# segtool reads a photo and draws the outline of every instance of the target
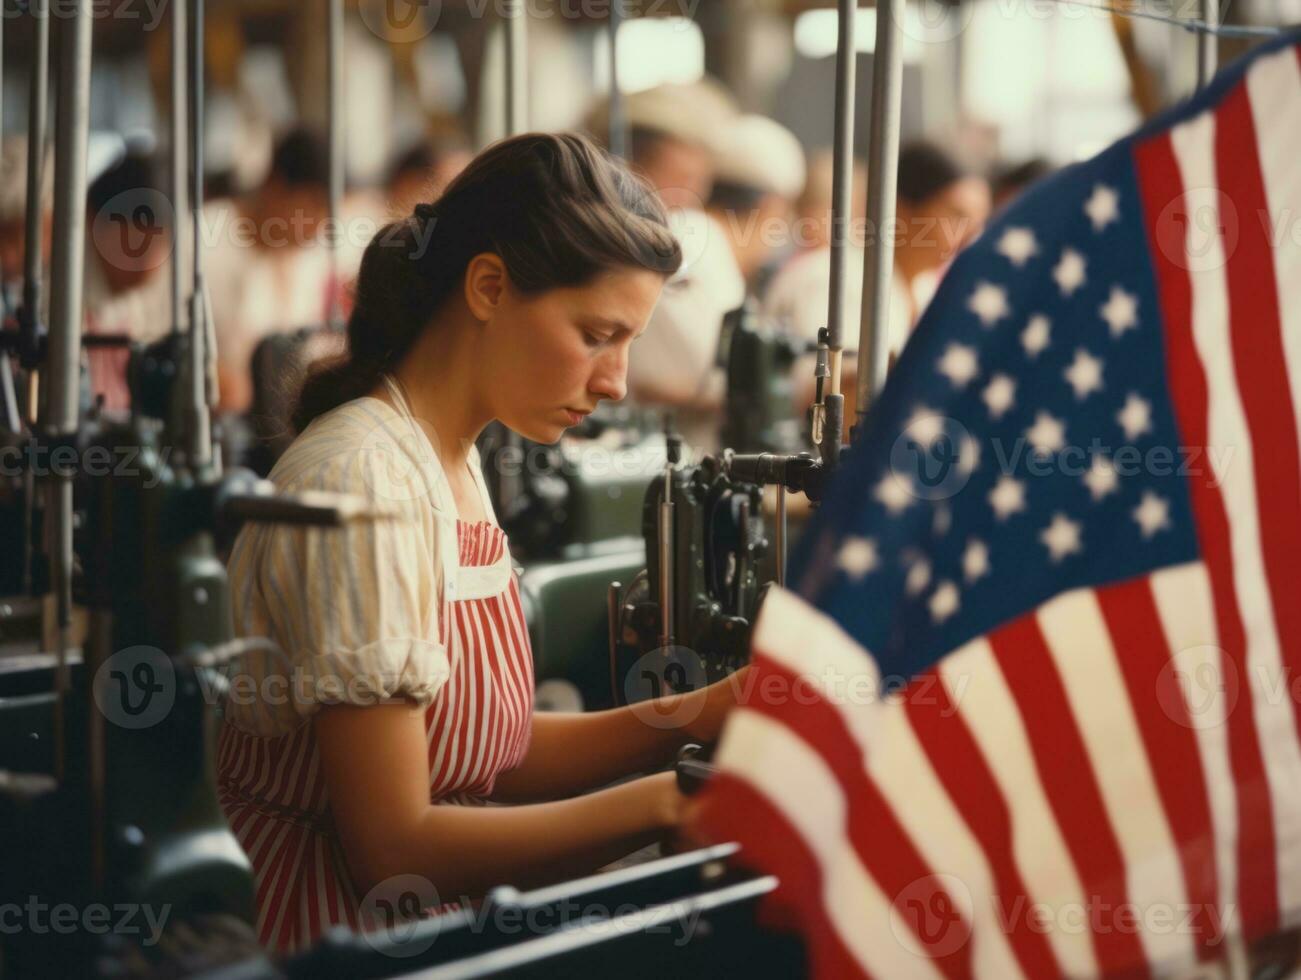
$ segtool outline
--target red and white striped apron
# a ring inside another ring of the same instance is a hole
[[[505,533],[492,522],[465,523],[455,521],[460,566],[446,579],[440,626],[452,671],[426,712],[431,801],[444,804],[481,802],[492,793],[496,775],[518,765],[528,749],[534,684],[531,649]],[[361,898],[354,891],[332,821],[311,721],[291,733],[272,737],[252,735],[224,722],[219,738],[217,766],[220,804],[253,866],[257,889],[258,932],[261,943],[284,952],[307,947],[336,923],[359,928]]]

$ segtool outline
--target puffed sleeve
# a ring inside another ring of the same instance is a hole
[[[285,491],[321,489],[364,497],[372,509],[391,513],[383,519],[353,521],[341,527],[297,527],[281,525],[268,528],[256,573],[271,632],[286,652],[292,672],[290,692],[297,715],[308,716],[325,704],[371,705],[399,697],[427,705],[448,678],[450,669],[440,626],[443,591],[440,540],[442,522],[426,497],[390,492],[385,473],[378,472],[372,453],[356,451],[339,453],[304,471]]]

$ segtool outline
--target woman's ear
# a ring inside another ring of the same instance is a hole
[[[475,256],[468,263],[464,279],[465,299],[471,314],[479,321],[489,320],[501,304],[509,281],[509,276],[503,261],[494,253],[486,252]]]

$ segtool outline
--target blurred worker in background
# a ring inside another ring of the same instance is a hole
[[[86,223],[87,235],[83,295],[84,332],[88,335],[115,335],[125,341],[150,342],[164,336],[172,327],[170,276],[166,272],[172,255],[174,218],[171,205],[160,187],[155,157],[142,149],[130,149],[95,179],[88,190]],[[105,409],[127,411],[131,405],[126,373],[130,352],[126,342],[110,347],[87,347],[85,354],[92,396],[102,397]]]
[[[762,281],[777,259],[787,257],[794,247],[795,206],[806,186],[806,164],[803,149],[792,132],[773,120],[754,113],[737,117],[719,137],[713,186],[707,208],[723,229],[749,291],[754,295],[762,291]]]
[[[205,207],[203,232],[207,251],[205,276],[211,303],[217,343],[220,409],[241,412],[249,407],[254,392],[249,361],[258,342],[269,334],[325,323],[333,290],[342,290],[342,283],[333,280],[330,252],[321,231],[328,212],[328,156],[325,141],[314,131],[299,128],[286,134],[276,146],[270,174],[260,188],[240,198],[212,202]]]
[[[888,326],[888,354],[896,358],[938,283],[941,274],[958,250],[981,233],[990,211],[990,193],[987,181],[962,167],[950,154],[931,142],[913,141],[900,148],[894,263]],[[795,256],[775,277],[764,298],[764,312],[802,338],[816,342],[818,331],[827,324],[830,282],[830,242]],[[845,349],[858,349],[860,342],[864,255],[860,234],[856,233],[844,260],[847,294],[842,343]],[[846,360],[841,391],[852,392],[856,383],[853,360]],[[855,219],[866,214],[865,193],[853,206]],[[801,386],[801,404],[812,399],[812,380]],[[810,374],[803,362],[795,368],[801,377]]]
[[[898,173],[897,224],[898,232],[894,258],[896,274],[903,279],[910,307],[908,319],[910,327],[916,323],[934,291],[943,272],[959,250],[980,235],[991,212],[991,190],[987,180],[964,165],[957,157],[931,141],[918,140],[905,144],[900,151]]]
[[[1035,182],[1051,174],[1055,168],[1043,157],[1034,157],[1022,162],[1001,168],[992,179],[992,211],[997,212],[1002,210]]]
[[[0,148],[0,284],[7,314],[14,312],[21,297],[25,248],[25,227],[28,141],[24,135],[6,135]],[[43,168],[42,202],[43,206],[42,264],[47,265],[50,253],[52,214],[52,167],[48,163]]]
[[[722,225],[704,209],[714,184],[716,141],[736,116],[735,108],[714,82],[691,85],[666,85],[627,96],[624,107],[628,126],[632,168],[649,182],[668,209],[668,222],[683,252],[682,268],[666,285],[634,357],[630,358],[628,379],[631,395],[642,403],[671,408],[675,426],[694,449],[713,449],[719,428],[718,410],[723,394],[723,377],[715,368],[723,316],[743,302],[746,283]],[[604,132],[600,121],[593,130]]]
[[[392,165],[385,182],[387,210],[393,214],[408,214],[417,203],[437,199],[447,185],[473,159],[473,152],[468,139],[458,132],[450,132],[416,143],[398,156]]]

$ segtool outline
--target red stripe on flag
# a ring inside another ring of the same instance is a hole
[[[1206,378],[1192,335],[1192,284],[1184,261],[1188,215],[1180,173],[1169,135],[1164,133],[1135,146],[1135,163],[1162,315],[1166,357],[1166,374],[1183,447],[1205,452],[1208,440],[1208,394]],[[1236,854],[1238,870],[1237,899],[1243,927],[1252,936],[1276,931],[1278,922],[1276,851],[1272,817],[1272,804],[1254,717],[1250,685],[1241,683],[1237,705],[1228,715],[1229,755],[1236,788],[1238,836]],[[1188,483],[1202,556],[1208,569],[1220,646],[1224,652],[1223,675],[1247,678],[1245,631],[1234,585],[1229,527],[1224,501],[1211,472],[1190,475]]]
[[[1197,910],[1195,939],[1199,961],[1210,961],[1222,954],[1215,946],[1221,938],[1203,925],[1213,921],[1207,912],[1218,905],[1218,882],[1214,828],[1195,727],[1173,673],[1167,669],[1172,660],[1149,580],[1145,577],[1095,591],[1117,657],[1162,806],[1171,827],[1182,868],[1186,897],[1191,907]]]
[[[1146,956],[1138,936],[1109,918],[1128,903],[1125,862],[1062,681],[1036,617],[1032,613],[992,631],[988,640],[1024,723],[1040,780],[1084,889],[1085,901],[1094,905],[1088,918],[1095,927],[1091,937],[1099,965],[1107,976],[1147,976]]]
[[[822,757],[843,791],[847,804],[846,835],[864,867],[892,903],[905,899],[898,909],[899,918],[906,921],[917,939],[918,948],[928,950],[931,960],[946,977],[961,980],[972,977],[971,946],[964,939],[955,950],[950,928],[961,928],[970,936],[970,923],[946,919],[942,924],[920,920],[930,910],[959,908],[919,851],[892,806],[866,772],[859,745],[835,707],[818,696],[803,696],[802,689],[812,693],[815,687],[780,664],[756,652],[756,691],[775,690],[788,694],[779,705],[761,695],[748,699],[747,708],[781,723]],[[800,801],[800,805],[815,805],[810,801]],[[874,710],[869,705],[855,710]],[[775,685],[768,677],[780,679]]]
[[[1273,227],[1256,147],[1258,143],[1246,82],[1236,87],[1217,112],[1216,163],[1220,181],[1235,202],[1240,216],[1256,216],[1256,220],[1240,220],[1237,247],[1228,253],[1227,276],[1233,361],[1252,446],[1262,552],[1285,675],[1281,680],[1288,690],[1292,679],[1301,676],[1301,602],[1296,601],[1298,583],[1297,556],[1301,554],[1301,456],[1283,341],[1278,289],[1270,231]]]
[[[780,883],[776,891],[760,901],[759,923],[770,929],[799,932],[811,967],[810,976],[819,980],[835,980],[870,977],[866,967],[853,956],[832,926],[825,905],[822,876],[817,859],[796,830],[764,796],[747,783],[724,771],[715,776],[702,794],[696,814],[698,825],[705,835],[719,841],[735,841],[741,845],[738,863],[776,876]],[[744,814],[743,820],[735,820],[736,814]]]
[[[908,719],[945,789],[979,843],[994,875],[992,901],[1000,904],[997,911],[1009,937],[1014,952],[1025,974],[1030,977],[1056,976],[1062,972],[1044,932],[1026,915],[1016,914],[1012,909],[1029,906],[1028,890],[1015,862],[1010,814],[1004,797],[985,759],[937,671],[931,669],[913,680],[903,694]]]

